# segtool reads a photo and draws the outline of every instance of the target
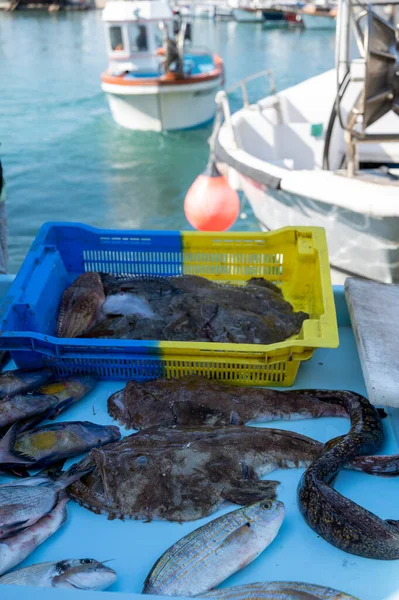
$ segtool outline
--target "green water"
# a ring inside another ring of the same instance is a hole
[[[32,12],[0,13],[0,152],[7,181],[8,194],[10,273],[18,269],[40,225],[47,220],[74,220],[105,228],[189,229],[183,210],[183,202],[187,189],[206,163],[210,128],[178,133],[133,132],[122,129],[113,122],[104,96],[100,88],[100,74],[107,64],[100,12],[56,14]],[[252,73],[267,68],[274,69],[278,90],[333,67],[334,33],[327,31],[292,31],[264,30],[261,25],[197,20],[193,27],[194,44],[212,48],[225,59],[227,86]],[[247,218],[236,222],[235,229],[258,230],[257,223],[246,205]],[[250,90],[253,100],[268,93],[265,81],[258,81]],[[233,106],[239,108],[239,95],[232,98]]]

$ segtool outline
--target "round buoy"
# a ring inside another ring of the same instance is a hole
[[[190,224],[196,229],[202,231],[225,231],[233,225],[239,216],[240,210],[240,200],[236,191],[231,188],[226,178],[221,174],[212,159],[210,160],[204,172],[200,174],[191,186],[186,195],[184,205],[184,209],[186,217]]]

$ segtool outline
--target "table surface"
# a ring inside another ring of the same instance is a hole
[[[115,600],[138,599],[147,574],[156,560],[167,548],[189,532],[233,507],[227,504],[210,518],[191,523],[180,524],[157,521],[146,523],[138,521],[110,521],[104,516],[95,515],[71,501],[68,506],[69,519],[63,528],[34,552],[22,565],[72,558],[92,557],[99,560],[114,559],[112,565],[118,574],[118,581],[107,592],[81,592],[65,590],[9,587],[3,597],[9,600],[70,600],[79,598],[98,600],[103,596]],[[277,538],[254,562],[222,584],[222,587],[256,582],[284,580],[308,582],[333,587],[352,594],[362,600],[399,600],[399,566],[397,561],[378,561],[350,555],[334,547],[316,535],[304,522],[297,507],[296,490],[303,469],[277,470],[267,477],[281,481],[277,496],[285,503],[286,516]],[[351,328],[342,287],[334,289],[339,324],[340,346],[334,350],[323,349],[316,351],[312,359],[301,366],[295,388],[324,388],[349,389],[362,393],[366,392],[355,341]],[[361,473],[342,471],[336,480],[335,489],[383,518],[399,519],[399,479],[378,478]],[[82,401],[62,415],[59,420],[88,420],[107,425],[112,422],[106,411],[106,401],[110,394],[124,386],[123,382],[100,382],[94,391]],[[290,422],[276,422],[267,426],[296,431],[324,442],[349,430],[349,420],[336,418]],[[399,429],[398,409],[390,409],[384,422],[386,437],[383,453],[398,453]]]

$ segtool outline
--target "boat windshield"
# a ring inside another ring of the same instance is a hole
[[[119,26],[113,25],[109,27],[109,31],[111,50],[114,51],[123,51],[124,49],[123,39],[123,35],[121,26]]]

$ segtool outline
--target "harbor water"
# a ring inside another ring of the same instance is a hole
[[[208,153],[207,141],[212,128],[172,133],[135,132],[123,129],[114,123],[100,85],[100,74],[107,66],[103,27],[100,11],[50,14],[36,11],[12,13],[0,13],[0,152],[7,184],[9,227],[9,270],[14,273],[19,267],[40,225],[46,220],[80,221],[97,227],[143,229],[189,229],[183,210],[184,197],[190,185],[206,164]],[[268,68],[274,71],[277,89],[282,89],[333,67],[334,31],[268,30],[260,24],[196,20],[193,25],[193,46],[209,47],[224,58],[227,87],[252,73]],[[247,203],[243,208],[246,218],[240,218],[234,226],[235,230],[258,230],[257,223]],[[269,94],[266,78],[249,85],[250,101]],[[241,99],[238,92],[231,98],[233,110],[241,107]]]

